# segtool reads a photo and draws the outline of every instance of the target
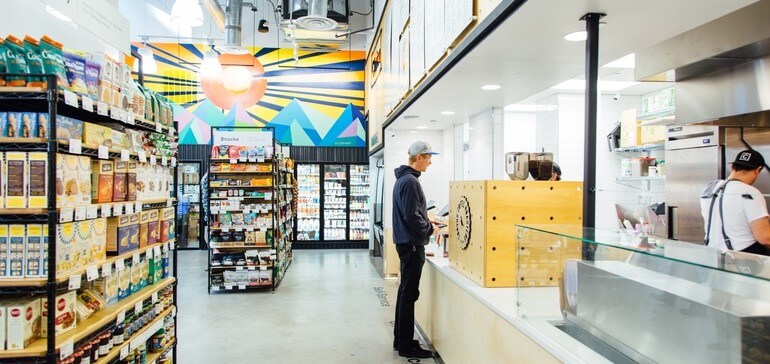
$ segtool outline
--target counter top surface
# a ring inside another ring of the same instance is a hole
[[[555,327],[550,321],[561,320],[560,311],[558,306],[559,298],[558,288],[554,287],[512,288],[484,288],[469,279],[449,265],[449,259],[441,257],[437,247],[428,245],[426,251],[436,251],[436,256],[426,257],[427,261],[439,271],[473,296],[486,306],[563,362],[574,363],[611,363],[610,361]],[[517,312],[517,303],[519,295],[527,295],[520,300],[527,305],[518,309],[527,316],[521,317]]]

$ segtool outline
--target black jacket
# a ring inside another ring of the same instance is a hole
[[[396,180],[393,192],[393,239],[395,244],[418,245],[424,245],[428,243],[428,239],[433,232],[433,227],[428,218],[425,197],[418,178],[422,173],[406,165],[403,165],[395,169]]]

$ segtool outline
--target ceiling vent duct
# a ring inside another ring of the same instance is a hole
[[[348,0],[283,0],[284,6],[284,11],[283,15],[284,19],[296,19],[296,24],[300,27],[308,30],[321,31],[326,31],[338,29],[341,24],[348,24]]]
[[[217,24],[225,33],[225,44],[215,47],[220,53],[231,54],[245,54],[249,53],[241,44],[243,0],[227,0],[226,7],[223,11],[217,0],[205,0],[206,9],[211,13],[212,17]]]

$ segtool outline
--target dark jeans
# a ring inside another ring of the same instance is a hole
[[[423,266],[425,262],[425,247],[422,245],[411,245],[397,244],[396,247],[400,260],[400,285],[398,291],[395,316],[394,335],[394,343],[399,350],[408,350],[412,344],[414,337],[414,305],[419,296],[419,283],[421,276]]]
[[[757,242],[752,245],[742,250],[742,252],[757,254],[759,255],[770,256],[770,249],[769,249],[765,246]]]

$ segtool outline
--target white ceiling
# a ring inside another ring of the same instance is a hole
[[[600,29],[600,64],[605,64],[626,55],[646,48],[755,2],[757,0],[646,0],[593,0],[581,1],[559,0],[530,0],[500,25],[498,29],[467,55],[407,110],[389,127],[395,129],[413,129],[418,125],[427,126],[431,129],[443,129],[451,125],[465,122],[471,116],[493,107],[501,107],[522,101],[531,102],[554,93],[550,87],[584,74],[585,42],[570,42],[563,39],[564,34],[585,29],[585,22],[578,19],[589,11],[608,14],[602,20],[607,25]],[[633,80],[633,70],[601,68],[600,77],[606,80]],[[655,84],[641,84],[619,92],[625,95],[642,95],[663,87]],[[500,84],[502,88],[495,91],[482,91],[479,87],[486,84]],[[454,111],[456,115],[448,116],[439,114],[446,110]],[[420,118],[405,120],[405,115],[416,115]]]
[[[212,21],[210,15],[203,5],[204,15],[204,25],[194,28],[177,27],[169,21],[170,13],[175,0],[119,0],[119,10],[129,21],[131,25],[131,40],[136,41],[142,40],[139,36],[151,35],[150,42],[177,42],[175,38],[179,37],[181,42],[189,42],[189,38],[211,39],[215,44],[223,44],[224,34]],[[279,37],[274,26],[276,19],[273,12],[273,7],[265,0],[247,0],[243,2],[254,2],[257,6],[257,12],[252,12],[248,6],[244,8],[242,18],[242,46],[275,48],[279,43]],[[367,38],[368,32],[349,36],[350,44],[343,47],[343,49],[364,50],[368,45]],[[371,16],[354,15],[350,20],[350,27],[351,31],[372,27],[372,22]],[[370,9],[370,0],[349,0],[351,10],[361,13],[367,13]],[[267,20],[270,31],[266,33],[257,33],[255,26],[263,18]],[[272,0],[273,4],[277,5],[281,4],[283,0]],[[282,47],[291,47],[285,42]],[[224,6],[226,1],[218,0]],[[283,33],[280,38],[283,43]]]

